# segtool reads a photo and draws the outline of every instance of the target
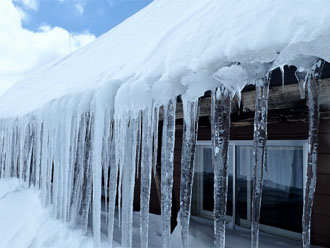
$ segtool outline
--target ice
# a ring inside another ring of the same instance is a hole
[[[230,131],[231,103],[232,96],[230,91],[223,86],[215,89],[212,93],[211,116],[212,148],[213,146],[212,162],[214,169],[214,239],[215,237],[214,243],[215,247],[225,248],[225,236],[226,212],[228,188],[228,160],[229,154],[228,154]]]
[[[141,179],[140,202],[140,230],[141,244],[141,248],[148,248],[148,240],[149,218],[149,206],[150,200],[151,180],[153,156],[153,127],[154,109],[150,107],[143,111],[142,139],[142,149],[141,172]]]
[[[269,73],[265,78],[257,80],[256,85],[255,107],[254,128],[254,145],[255,149],[254,154],[253,179],[252,205],[251,226],[251,248],[259,248],[259,224],[261,203],[263,184],[263,177],[264,169],[266,169],[266,157],[267,129],[268,101],[269,91],[269,87],[271,76]]]
[[[156,175],[156,170],[158,154],[158,134],[159,116],[159,107],[155,107],[154,111],[153,126],[153,166],[154,178]]]
[[[183,135],[182,146],[181,169],[180,194],[180,217],[181,231],[183,247],[186,248],[190,247],[188,241],[189,227],[191,206],[192,192],[193,181],[194,171],[194,162],[195,156],[197,135],[198,131],[199,105],[198,101],[192,101],[192,102],[183,100],[184,122]]]
[[[168,100],[170,101],[164,106],[163,123],[162,145],[161,166],[161,204],[162,226],[162,248],[169,248],[170,246],[171,217],[172,198],[173,180],[173,162],[174,156],[175,134],[176,103],[176,98]]]
[[[139,118],[128,118],[123,117],[127,120],[124,123],[126,127],[126,136],[123,149],[125,149],[124,154],[124,159],[122,165],[122,220],[121,218],[122,227],[121,225],[122,230],[121,243],[123,247],[132,247],[133,217],[133,203],[134,193],[136,162],[137,133],[138,133]]]
[[[308,79],[309,76],[307,71],[303,68],[298,68],[295,73],[296,77],[298,81],[300,96],[301,99],[305,99],[305,91],[306,83]]]
[[[281,72],[282,84],[282,91],[284,91],[285,81],[285,70],[284,65],[283,65],[279,67]]]
[[[317,172],[318,142],[319,120],[319,103],[318,99],[319,95],[319,80],[321,76],[324,64],[324,61],[318,60],[310,70],[307,74],[308,99],[309,121],[308,151],[308,160],[307,167],[306,184],[304,200],[303,214],[302,223],[302,232],[303,248],[310,248],[311,220],[313,203],[315,190],[316,186]]]
[[[114,223],[115,205],[117,192],[118,172],[118,164],[116,159],[115,146],[115,132],[114,128],[115,128],[113,116],[111,114],[110,116],[109,123],[110,127],[110,131],[108,140],[109,144],[108,150],[110,167],[109,189],[109,198],[108,203],[109,201],[108,226],[108,237],[109,247],[112,248],[113,236]]]

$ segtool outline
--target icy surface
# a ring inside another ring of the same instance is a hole
[[[39,199],[38,194],[39,192],[32,189],[24,189],[19,186],[18,180],[12,179],[8,180],[0,180],[0,230],[1,234],[0,245],[1,248],[25,248],[29,247],[40,248],[48,247],[56,248],[60,247],[85,248],[93,248],[93,239],[84,235],[81,230],[73,230],[66,224],[54,218],[50,215],[49,211],[43,208]]]

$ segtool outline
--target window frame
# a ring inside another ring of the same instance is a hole
[[[267,140],[267,146],[276,146],[280,147],[287,146],[297,146],[302,147],[303,151],[303,195],[305,195],[306,179],[307,170],[308,148],[308,140]],[[203,177],[199,176],[195,182],[197,183],[197,211],[200,216],[208,218],[213,218],[213,212],[209,211],[203,209]],[[254,140],[230,140],[229,145],[233,147],[232,151],[233,165],[233,183],[232,187],[234,192],[236,192],[236,146],[254,146]],[[266,232],[285,237],[296,239],[301,239],[301,233],[294,232],[292,231],[270,226],[266,225],[260,224],[260,230]],[[196,144],[196,152],[200,153],[197,157],[195,164],[196,171],[201,172],[202,170],[203,162],[202,149],[198,146],[205,146],[212,147],[212,140],[198,140]],[[236,213],[236,193],[232,193],[233,197],[232,199],[233,205],[233,209],[232,216],[226,216],[229,225],[233,230],[237,226]],[[249,216],[247,220],[239,220],[240,224],[239,226],[245,227],[249,227]],[[305,201],[304,196],[302,201]],[[246,207],[251,208],[251,205]]]

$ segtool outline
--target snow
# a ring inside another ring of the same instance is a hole
[[[20,187],[17,179],[0,180],[0,231],[1,235],[0,244],[0,248],[25,248],[29,247],[33,248],[56,247],[93,247],[93,239],[90,237],[84,236],[80,230],[72,230],[69,226],[54,218],[50,215],[49,211],[43,208],[38,196],[39,192],[32,189],[24,189]]]
[[[0,231],[1,235],[0,244],[0,248],[42,248],[46,247],[53,248],[60,248],[64,247],[77,248],[86,248],[93,247],[93,238],[85,235],[78,229],[74,229],[53,217],[50,212],[42,207],[39,197],[40,192],[34,189],[30,189],[20,186],[18,179],[2,179],[0,182]],[[189,236],[191,248],[213,247],[213,226],[211,221],[197,217],[192,217],[191,222],[191,227]],[[285,247],[301,247],[300,242],[261,233],[261,247],[270,248]],[[249,246],[249,230],[242,229],[234,231],[229,229],[226,236],[227,244],[229,248],[234,247],[245,247]],[[149,243],[151,248],[159,247],[161,240],[161,229],[160,216],[151,214],[150,216]],[[138,247],[139,237],[139,213],[134,212],[134,220],[133,247]],[[171,235],[171,247],[176,248],[181,247],[181,237],[179,225]],[[120,235],[118,227],[118,219],[116,219],[115,228],[115,236],[114,247],[120,247],[119,240]],[[102,241],[102,247],[108,247],[104,238]]]
[[[155,0],[145,8],[87,46],[56,62],[42,68],[14,85],[0,100],[0,117],[18,116],[35,111],[63,98],[76,96],[81,99],[86,94],[98,89],[106,94],[108,101],[115,102],[117,112],[137,111],[146,107],[153,98],[160,105],[177,95],[192,91],[192,97],[203,94],[205,90],[213,89],[220,83],[212,76],[220,69],[239,62],[243,70],[247,71],[249,78],[245,83],[254,83],[255,79],[269,69],[286,64],[295,64],[300,67],[304,57],[308,62],[313,55],[330,61],[330,20],[329,16],[330,2],[326,0],[305,1],[297,0],[288,1],[256,0],[247,1],[203,0],[194,1],[182,0]],[[242,82],[237,85],[233,82],[232,89],[242,88]]]

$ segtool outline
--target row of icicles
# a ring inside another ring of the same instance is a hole
[[[56,109],[58,115],[52,113],[39,118],[30,116],[24,120],[0,120],[0,172],[1,177],[18,177],[22,183],[26,182],[41,190],[43,205],[52,207],[55,217],[87,231],[89,227],[88,218],[92,215],[92,227],[95,247],[101,247],[101,203],[102,183],[106,186],[105,195],[105,207],[109,246],[112,248],[115,210],[117,205],[122,230],[121,235],[121,243],[123,247],[132,247],[133,202],[136,170],[138,167],[141,183],[140,194],[140,239],[142,248],[148,247],[149,206],[152,171],[157,178],[156,170],[158,143],[159,107],[151,106],[140,112],[139,116],[126,115],[120,118],[114,116],[113,107],[99,108],[95,107],[81,113],[74,110],[68,110],[64,104]],[[211,119],[214,177],[214,227],[215,247],[225,247],[225,223],[228,182],[228,150],[230,130],[231,101],[233,96],[230,91],[223,87],[219,87],[212,92]],[[254,129],[255,160],[253,172],[253,186],[251,232],[251,247],[258,247],[259,233],[259,222],[264,170],[266,163],[268,95],[270,78],[270,74],[256,82],[255,120]],[[180,210],[182,241],[184,248],[190,247],[188,238],[194,168],[194,160],[198,127],[198,101],[183,102],[184,118],[184,129],[182,147],[180,196]],[[310,247],[310,232],[312,205],[316,181],[317,137],[319,119],[318,100],[318,80],[324,63],[319,61],[305,76],[308,88],[309,126],[309,141],[307,180],[304,202],[303,219],[303,247]],[[171,213],[173,181],[173,164],[175,137],[176,99],[171,99],[163,108],[163,120],[161,154],[161,176],[160,180],[161,190],[162,248],[170,247]]]

